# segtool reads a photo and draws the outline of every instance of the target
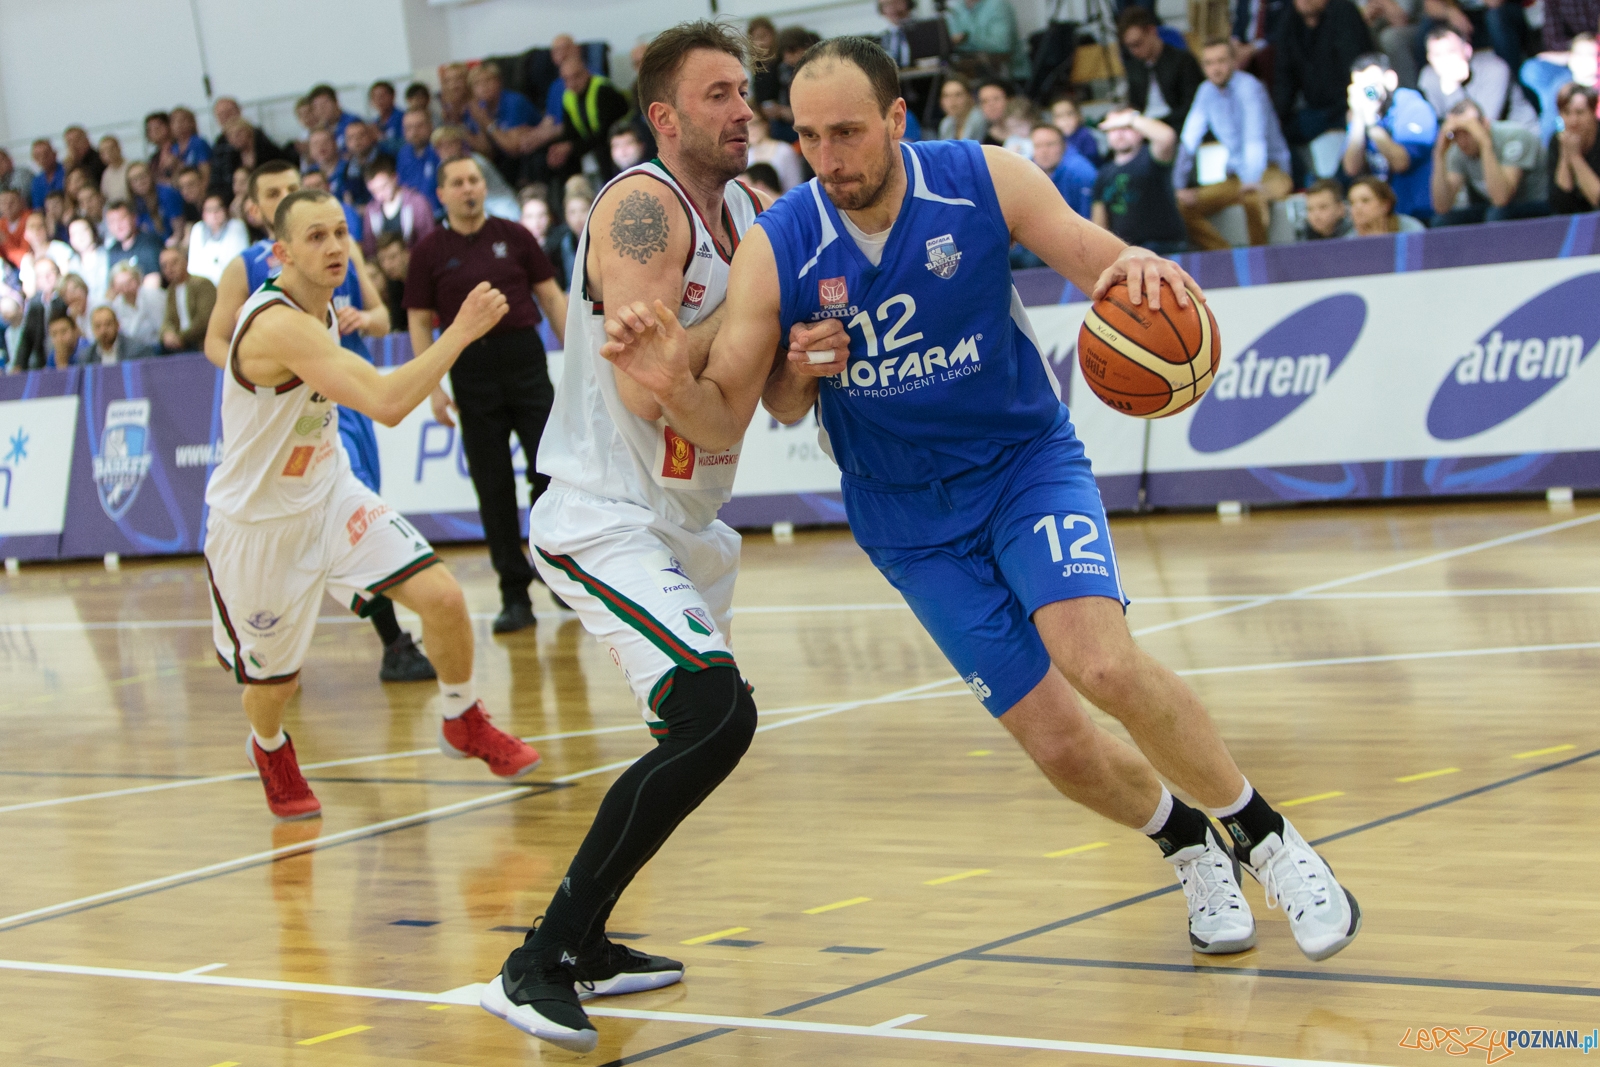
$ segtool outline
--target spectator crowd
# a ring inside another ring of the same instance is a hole
[[[1024,40],[1009,0],[951,0],[940,12],[918,13],[915,0],[878,0],[882,45],[903,67],[909,138],[967,139],[1018,151],[1045,171],[1072,207],[1125,240],[1165,253],[1228,247],[1219,214],[1238,206],[1249,244],[1266,243],[1277,203],[1296,197],[1292,224],[1300,241],[1361,236],[1600,209],[1599,0],[1543,0],[1543,25],[1533,29],[1519,0],[1232,0],[1232,33],[1190,42],[1137,0],[1121,0],[1115,24],[1120,71],[1110,106],[1081,99],[1094,82],[1074,77],[1085,37],[1061,41],[1053,26]],[[216,98],[211,109],[218,135],[207,141],[187,106],[145,116],[143,153],[130,158],[115,135],[92,141],[80,125],[34,142],[26,162],[0,148],[0,361],[12,371],[129,360],[200,349],[224,266],[266,231],[245,194],[254,168],[282,159],[340,199],[394,329],[402,329],[409,250],[445,222],[434,179],[442,162],[472,156],[486,178],[488,214],[521,223],[542,245],[564,288],[572,276],[577,241],[598,188],[620,171],[654,155],[652,131],[604,70],[603,51],[560,35],[548,47],[548,85],[524,94],[494,61],[442,66],[437,93],[424,84],[372,83],[363,116],[346,110],[332,85],[316,85],[294,107],[300,134],[281,145],[246,117],[236,99]],[[811,176],[796,146],[788,95],[795,65],[818,35],[757,17],[746,28],[760,61],[751,72],[748,182],[779,196]],[[1019,247],[1015,265],[1039,265]]]

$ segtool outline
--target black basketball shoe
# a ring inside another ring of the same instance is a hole
[[[485,986],[480,996],[480,1006],[524,1032],[568,1051],[587,1053],[594,1049],[598,1040],[597,1031],[581,1007],[577,990],[577,959],[567,950],[556,946],[538,955],[526,944],[511,953],[499,974]]]
[[[645,954],[602,938],[593,949],[580,954],[578,970],[582,980],[576,988],[581,1001],[597,996],[621,995],[661,988],[681,981],[684,971],[684,963],[663,957]]]

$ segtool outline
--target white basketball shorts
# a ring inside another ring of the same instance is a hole
[[[740,536],[719,520],[697,533],[690,532],[635,504],[598,497],[554,482],[533,507],[528,524],[535,562],[548,587],[577,612],[586,630],[606,648],[632,688],[646,721],[656,722],[658,708],[669,692],[674,669],[701,670],[716,666],[735,666],[730,645],[733,588],[737,576]]]
[[[219,660],[244,685],[288,682],[298,674],[312,638],[324,590],[364,618],[374,597],[440,561],[427,541],[402,517],[346,470],[327,501],[311,513],[263,522],[234,522],[212,510],[208,518],[205,555],[211,583],[214,640]]]

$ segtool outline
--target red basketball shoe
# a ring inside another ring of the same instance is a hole
[[[252,731],[247,743],[247,755],[252,766],[256,768],[262,780],[269,809],[280,819],[289,820],[312,818],[321,815],[321,806],[299,769],[292,740],[286,736],[285,743],[276,751],[268,752],[260,747]]]
[[[493,726],[481,700],[458,717],[443,719],[440,732],[440,750],[447,757],[458,759],[473,757],[482,759],[498,778],[516,778],[533,770],[542,760],[538,752],[520,740]]]

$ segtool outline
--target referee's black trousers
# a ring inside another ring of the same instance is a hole
[[[536,329],[524,329],[487,337],[468,347],[450,372],[464,452],[479,504],[479,512],[492,563],[498,575],[503,605],[530,603],[529,586],[536,576],[524,550],[524,539],[519,518],[510,437],[516,433],[526,465],[532,500],[538,500],[549,480],[534,470],[539,442],[553,404],[553,388],[549,379],[544,348]]]

